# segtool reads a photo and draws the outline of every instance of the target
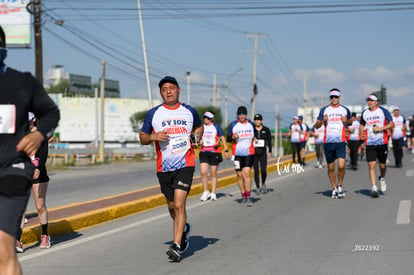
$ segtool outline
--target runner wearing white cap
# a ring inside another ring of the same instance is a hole
[[[406,132],[406,120],[404,116],[400,114],[400,112],[399,107],[395,106],[393,110],[393,114],[392,119],[394,123],[394,129],[393,127],[391,134],[395,161],[395,165],[398,169],[402,167],[403,149],[403,145],[404,139]]]
[[[369,175],[372,187],[371,191],[371,195],[374,199],[379,196],[378,189],[376,183],[376,164],[378,159],[381,174],[379,178],[382,193],[388,189],[385,181],[386,167],[386,163],[388,151],[388,130],[394,128],[394,123],[388,110],[378,105],[378,98],[372,94],[367,97],[368,109],[364,110],[361,115],[360,128],[361,139],[365,141],[366,147],[366,157],[369,168]]]
[[[328,165],[328,175],[332,188],[332,198],[343,198],[345,195],[342,185],[345,172],[346,145],[345,124],[351,124],[351,114],[349,109],[339,103],[340,101],[341,93],[339,89],[334,88],[329,91],[330,103],[321,109],[314,127],[319,129],[323,124],[325,127],[324,148],[326,161]],[[337,173],[335,170],[336,166],[335,162],[337,159]]]
[[[200,170],[203,187],[204,191],[200,199],[202,201],[207,201],[209,198],[213,201],[217,200],[216,192],[217,178],[217,172],[219,163],[222,162],[222,153],[220,143],[223,145],[226,159],[230,158],[229,152],[224,134],[220,126],[214,122],[214,113],[208,111],[203,114],[204,130],[203,135],[200,141],[201,148],[199,154],[200,166]],[[211,194],[208,188],[208,172],[210,166],[211,188]]]

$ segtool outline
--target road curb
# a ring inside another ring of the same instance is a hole
[[[166,205],[166,201],[163,194],[159,194],[140,199],[131,201],[99,209],[86,212],[81,214],[77,214],[67,218],[49,221],[49,228],[48,226],[49,235],[54,236],[63,235],[77,232],[79,230],[93,226],[119,218],[145,211],[157,207]],[[40,229],[39,225],[33,225],[23,229],[22,239],[22,243],[26,245],[41,241],[40,240]],[[237,184],[237,178],[235,174],[234,175],[222,177],[217,180],[217,190],[232,185]],[[189,197],[193,197],[199,195],[204,191],[201,182],[192,186]],[[277,163],[268,166],[268,173],[272,173],[277,171]],[[307,161],[315,158],[317,154],[313,153],[306,156],[305,160]],[[279,165],[287,165],[292,163],[292,160],[284,160],[279,163]],[[233,170],[233,168],[229,168],[229,170]]]

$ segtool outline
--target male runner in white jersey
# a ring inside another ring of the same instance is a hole
[[[399,107],[395,106],[393,110],[393,114],[392,117],[394,124],[394,129],[393,127],[391,134],[395,161],[395,165],[398,169],[402,167],[403,149],[403,144],[406,133],[406,120],[404,116],[400,114],[400,112]]]
[[[298,116],[294,116],[293,118],[293,122],[289,125],[289,131],[288,135],[290,138],[291,145],[292,151],[292,163],[298,163],[300,164],[302,163],[301,158],[300,151],[301,153],[301,138],[302,126],[299,122]],[[298,159],[296,162],[296,154]]]
[[[371,197],[376,198],[379,196],[376,181],[376,162],[378,158],[380,170],[380,174],[379,178],[381,190],[384,193],[387,189],[385,178],[386,172],[386,163],[388,151],[388,129],[392,129],[394,126],[391,115],[388,110],[378,105],[378,99],[373,93],[367,97],[368,109],[364,110],[361,115],[360,128],[361,139],[365,141],[366,147],[366,157],[369,168],[369,175],[372,187],[371,192]]]
[[[350,124],[351,113],[350,113],[349,109],[339,103],[340,101],[341,93],[339,89],[334,88],[329,91],[330,101],[332,102],[321,109],[316,123],[315,124],[315,128],[319,128],[323,125],[325,125],[324,147],[326,160],[328,165],[328,174],[332,189],[332,198],[343,198],[345,195],[342,184],[345,172],[346,146],[345,124]],[[337,164],[338,168],[336,173],[335,171],[335,160],[337,160]],[[336,185],[336,179],[338,180]]]
[[[351,119],[352,123],[348,128],[349,132],[348,139],[348,143],[350,159],[350,165],[352,170],[357,170],[358,168],[358,151],[361,144],[361,139],[359,133],[359,129],[360,123],[355,112],[354,111],[351,115]]]
[[[314,126],[312,130],[312,135],[314,136],[315,150],[317,158],[317,168],[323,169],[324,149],[323,147],[324,145],[325,128],[323,124],[320,126],[322,127],[316,128],[314,124]]]
[[[179,95],[181,90],[176,79],[170,76],[166,76],[159,82],[160,94],[164,103],[151,109],[147,114],[140,132],[140,140],[143,145],[147,145],[155,141],[157,156],[157,175],[161,189],[167,201],[168,209],[174,225],[174,236],[173,243],[166,252],[169,258],[174,261],[179,261],[182,253],[189,246],[189,241],[188,237],[191,230],[191,225],[187,223],[186,200],[188,194],[191,188],[195,166],[195,159],[193,145],[198,143],[203,134],[203,126],[199,117],[195,109],[188,105],[179,101]],[[195,137],[194,144],[190,140],[193,133]]]

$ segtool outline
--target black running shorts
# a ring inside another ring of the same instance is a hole
[[[30,193],[31,187],[31,182],[24,177],[20,176],[6,176],[1,178],[0,179],[0,185],[2,186],[0,194],[0,230],[3,231],[12,236],[15,237],[20,226],[22,216],[26,208]]]
[[[222,162],[223,159],[221,153],[209,152],[201,152],[200,151],[199,156],[200,163],[207,163],[212,166],[218,166],[220,162]]]
[[[46,167],[43,166],[38,168],[40,171],[39,177],[33,181],[33,184],[43,183],[45,182],[49,182],[49,178],[47,172]]]
[[[177,189],[183,190],[188,193],[191,189],[195,167],[185,167],[176,171],[168,172],[157,172],[157,175],[161,189],[161,191],[169,202],[174,200],[174,190]]]
[[[243,171],[241,170],[245,167],[249,167],[251,168],[253,164],[255,155],[250,155],[248,156],[235,156],[234,164],[236,172],[237,171]]]
[[[369,146],[367,144],[366,149],[366,158],[367,162],[372,162],[377,160],[378,158],[378,162],[382,164],[386,163],[388,151],[388,145],[385,145]]]

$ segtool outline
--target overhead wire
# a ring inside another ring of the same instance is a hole
[[[211,18],[223,18],[261,16],[269,16],[311,14],[320,14],[324,13],[328,14],[358,12],[412,10],[414,2],[397,2],[359,1],[335,4],[330,3],[321,5],[321,1],[309,3],[309,1],[286,1],[275,4],[275,1],[228,1],[230,0],[217,1],[211,0],[207,2],[193,1],[181,1],[177,0],[173,2],[168,1],[154,1],[162,5],[166,3],[169,4],[168,9],[161,9],[151,2],[146,9],[145,20],[173,19],[186,21],[204,28],[229,32],[240,33],[245,31],[229,28],[225,28],[222,25],[208,19]],[[115,6],[110,8],[102,7],[104,6],[90,8],[82,6],[82,10],[90,12],[100,12],[105,11],[135,13],[134,17],[130,15],[118,17],[112,17],[105,14],[91,14],[87,16],[78,12],[82,18],[80,20],[72,15],[65,15],[64,22],[86,21],[90,21],[97,24],[97,21],[115,20],[119,21],[126,20],[137,20],[136,14],[137,8],[125,7],[120,7],[122,1]],[[141,72],[144,71],[135,65],[130,63],[130,60],[142,65],[142,62],[124,54],[119,51],[120,46],[109,46],[108,42],[98,44],[89,43],[90,46],[113,58],[118,62]],[[293,75],[287,64],[281,56],[274,42],[270,39],[270,54],[273,59],[284,66],[279,66],[288,80],[288,75]],[[151,58],[177,68],[184,69],[190,67],[188,66],[149,51]],[[90,34],[69,24],[69,27],[65,26],[65,29],[85,42]],[[48,11],[69,10],[76,12],[77,8],[60,0],[67,8],[52,8]],[[293,92],[297,94],[300,90],[299,86],[295,80],[289,82]],[[160,76],[163,74],[158,70],[152,69],[151,76]],[[269,70],[275,75],[272,67],[265,60],[261,60]],[[116,53],[129,61],[125,61],[113,54]],[[79,47],[74,47],[86,54],[87,51]],[[206,11],[217,11],[217,13],[206,13]],[[126,75],[131,75],[135,78],[139,76],[129,73]],[[126,42],[122,36],[116,35],[119,38]],[[102,24],[98,24],[101,28],[106,29]],[[80,4],[85,4],[85,1],[79,1]],[[274,56],[274,52],[278,53],[278,57]],[[284,11],[274,11],[275,9],[279,10],[284,9]],[[256,11],[266,10],[266,12],[258,12]],[[115,35],[114,31],[110,31],[111,34]],[[250,13],[240,12],[246,10]],[[156,13],[148,13],[152,11],[156,11]],[[168,12],[166,11],[180,11],[178,12]],[[192,3],[197,6],[191,7]],[[298,10],[299,9],[311,9],[309,10]],[[314,10],[316,9],[326,9],[324,10]],[[236,11],[229,13],[227,11]],[[50,2],[46,0],[43,2]],[[126,71],[122,69],[119,71]],[[260,80],[264,84],[264,81]]]

